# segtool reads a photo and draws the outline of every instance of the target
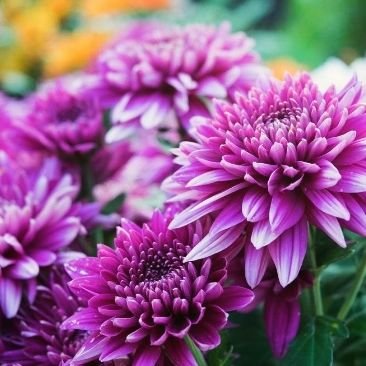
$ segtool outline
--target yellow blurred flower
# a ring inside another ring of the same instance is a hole
[[[168,8],[170,4],[170,0],[82,0],[80,5],[81,11],[86,17],[96,17],[102,15],[113,14],[121,12],[138,11],[148,11],[159,10],[163,9]]]
[[[45,52],[44,67],[44,73],[45,77],[53,77],[72,71],[79,69],[87,65],[97,54],[101,49],[107,40],[111,37],[110,33],[84,30],[79,32],[59,34],[50,42]]]
[[[270,69],[275,77],[279,79],[283,79],[285,74],[288,73],[293,75],[297,72],[308,69],[305,66],[291,59],[287,58],[277,58],[279,59],[274,59],[267,62],[267,65]]]

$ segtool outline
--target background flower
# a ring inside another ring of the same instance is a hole
[[[90,92],[97,94],[107,107],[112,107],[112,119],[116,126],[109,133],[107,137],[110,142],[124,134],[122,123],[140,123],[143,127],[148,129],[168,123],[170,127],[177,127],[176,122],[180,121],[184,127],[188,127],[189,118],[193,115],[209,115],[208,98],[224,98],[232,94],[239,87],[245,89],[252,85],[262,68],[259,64],[258,55],[252,51],[254,42],[243,33],[231,34],[228,24],[224,24],[217,28],[203,25],[189,25],[181,28],[154,23],[137,23],[129,28],[99,56],[94,66],[95,83]]]
[[[73,204],[79,190],[70,175],[62,173],[56,160],[47,160],[39,170],[28,172],[24,171],[2,156],[0,182],[1,217],[0,224],[0,267],[1,271],[0,284],[0,309],[7,318],[15,316],[19,308],[23,290],[24,289],[30,302],[34,299],[36,288],[36,279],[41,267],[48,266],[55,262],[59,251],[72,243],[78,234],[83,233],[82,219],[75,214],[81,209]]]
[[[41,281],[37,288],[37,294],[32,304],[28,302],[24,302],[21,307],[19,313],[13,322],[10,331],[6,329],[2,329],[2,339],[5,345],[4,353],[0,353],[0,357],[3,363],[12,365],[17,363],[23,366],[31,365],[48,366],[52,365],[59,366],[65,366],[70,365],[70,361],[82,345],[87,335],[86,331],[70,331],[61,329],[60,324],[68,317],[72,315],[81,305],[80,301],[70,290],[66,284],[70,279],[61,266],[55,266],[43,276]]]
[[[73,360],[76,365],[97,358],[103,362],[131,355],[134,365],[178,364],[195,365],[193,357],[183,339],[189,335],[200,349],[206,351],[219,345],[220,341],[219,331],[227,324],[227,311],[244,308],[252,299],[252,291],[238,286],[224,286],[226,278],[226,261],[224,257],[213,258],[193,263],[183,264],[183,257],[207,230],[207,222],[198,222],[184,229],[171,231],[166,228],[170,218],[165,218],[157,211],[150,222],[141,228],[126,220],[122,220],[122,224],[118,231],[114,249],[101,245],[98,250],[98,258],[87,258],[74,261],[67,265],[67,270],[74,279],[70,284],[71,288],[88,302],[88,306],[69,318],[62,326],[66,329],[78,329],[87,330],[92,333]]]
[[[27,150],[60,156],[62,158],[72,158],[74,161],[76,156],[88,153],[94,149],[102,139],[103,130],[102,119],[102,114],[95,99],[83,96],[80,91],[73,85],[78,85],[78,83],[68,84],[66,79],[47,84],[43,89],[28,99],[29,107],[28,113],[23,118],[14,120],[13,124],[14,128],[12,136],[22,148]]]

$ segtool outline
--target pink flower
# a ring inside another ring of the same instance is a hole
[[[177,121],[181,122],[184,128],[188,126],[189,118],[193,115],[209,115],[209,98],[225,98],[231,95],[238,89],[248,89],[263,69],[259,64],[258,57],[252,50],[254,42],[243,33],[231,34],[228,24],[224,24],[217,28],[205,25],[190,25],[182,27],[140,22],[125,31],[122,36],[102,52],[94,66],[95,79],[90,92],[99,96],[107,108],[112,106],[112,119],[115,126],[108,132],[107,139],[113,141],[126,134],[126,123],[140,124],[145,128],[150,129],[159,126],[177,127]]]
[[[85,230],[82,224],[85,217],[81,217],[82,205],[74,203],[78,193],[78,187],[72,180],[71,175],[61,173],[59,165],[55,159],[46,160],[39,170],[31,171],[25,171],[2,156],[0,180],[0,310],[8,318],[14,317],[18,311],[23,291],[27,293],[28,298],[31,302],[35,294],[36,279],[42,267],[49,266],[55,262],[61,250],[72,243],[77,236]]]
[[[197,365],[184,340],[188,335],[201,350],[206,351],[216,347],[220,344],[219,332],[226,324],[229,311],[245,308],[253,299],[251,290],[238,286],[225,285],[227,260],[222,256],[184,264],[182,259],[207,231],[208,221],[197,222],[182,229],[168,230],[167,225],[174,210],[165,217],[156,211],[151,222],[140,227],[129,221],[124,219],[118,229],[114,249],[100,244],[98,251],[98,258],[87,258],[74,261],[65,266],[73,279],[70,284],[71,289],[89,304],[63,323],[63,329],[89,330],[90,335],[73,360],[73,364],[77,365],[99,358],[101,363],[130,356],[135,366],[156,365]]]
[[[297,277],[307,250],[309,224],[321,229],[341,247],[346,247],[342,227],[366,236],[366,106],[363,100],[364,90],[358,81],[353,80],[339,93],[332,86],[323,94],[306,73],[293,78],[288,76],[284,82],[272,81],[251,90],[247,96],[239,95],[235,104],[216,103],[216,114],[212,120],[200,119],[196,121],[194,135],[198,142],[183,142],[177,152],[176,162],[182,166],[166,183],[166,189],[179,194],[174,200],[189,200],[194,202],[174,218],[169,228],[182,227],[210,213],[215,213],[216,217],[209,234],[186,256],[186,261],[208,257],[230,246],[245,229],[248,240],[245,257],[246,279],[251,287],[255,287],[261,280],[269,262],[274,261],[281,285],[286,286]]]

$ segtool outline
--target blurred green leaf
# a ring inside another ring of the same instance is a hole
[[[114,213],[118,211],[122,205],[125,199],[125,194],[123,193],[121,193],[112,200],[110,201],[103,207],[102,212],[104,214],[109,214]]]
[[[318,319],[311,319],[304,327],[290,347],[288,354],[280,363],[281,366],[328,366],[332,365],[333,359],[333,343],[331,338],[332,330],[327,323]]]

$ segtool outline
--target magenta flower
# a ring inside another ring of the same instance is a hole
[[[60,328],[60,325],[65,319],[74,314],[81,305],[78,298],[71,292],[67,285],[70,278],[61,268],[54,267],[43,279],[37,288],[37,293],[34,302],[31,304],[25,302],[21,307],[19,313],[13,320],[11,330],[7,332],[3,331],[2,339],[5,345],[4,353],[0,355],[2,363],[8,363],[12,365],[17,363],[23,366],[30,366],[34,365],[45,366],[65,366],[69,365],[72,358],[80,348],[87,336],[87,332],[83,331],[64,330]]]
[[[307,248],[309,223],[322,230],[340,246],[345,247],[346,243],[341,228],[344,227],[362,235],[366,235],[366,107],[363,101],[364,90],[359,82],[353,80],[339,93],[332,87],[322,94],[306,73],[293,78],[288,76],[284,82],[274,81],[251,90],[248,96],[238,96],[236,104],[216,103],[216,116],[211,120],[197,120],[195,133],[196,143],[182,142],[176,162],[182,166],[166,184],[166,189],[180,193],[175,199],[194,200],[192,204],[175,217],[169,228],[182,227],[209,213],[217,214],[209,235],[196,245],[186,258],[187,261],[208,257],[230,246],[245,229],[249,241],[245,255],[246,279],[252,288],[260,282],[271,257],[276,267],[281,285],[286,286],[298,276]]]
[[[102,114],[94,97],[87,97],[80,92],[79,88],[74,87],[65,81],[60,80],[55,82],[48,84],[28,100],[29,106],[29,110],[25,117],[14,121],[14,130],[11,135],[22,148],[35,152],[39,152],[66,158],[75,157],[75,155],[85,154],[95,149],[102,139],[103,127]]]
[[[209,115],[208,98],[225,98],[239,88],[248,89],[263,69],[259,64],[258,57],[252,50],[254,42],[243,33],[231,34],[228,24],[224,24],[217,28],[205,25],[190,25],[182,28],[159,24],[141,22],[134,25],[100,55],[94,66],[95,80],[91,92],[97,94],[107,107],[113,107],[112,117],[115,127],[106,135],[109,142],[126,135],[127,122],[140,124],[145,128],[149,129],[159,126],[171,126],[172,121],[181,121],[186,128],[191,115]]]
[[[25,289],[30,302],[34,296],[35,288],[35,280],[41,267],[48,266],[55,262],[59,251],[70,244],[83,229],[80,216],[76,213],[80,212],[80,206],[75,206],[73,202],[78,192],[78,187],[73,183],[70,175],[63,175],[56,160],[47,160],[38,171],[26,172],[2,157],[0,180],[0,289],[0,309],[7,318],[14,317],[18,311],[23,288]]]
[[[164,218],[161,213],[155,212],[150,223],[140,227],[129,221],[123,219],[115,240],[115,250],[100,244],[98,251],[98,258],[87,258],[74,261],[67,265],[67,270],[74,279],[70,284],[71,288],[88,303],[87,307],[81,310],[67,320],[63,325],[64,329],[88,330],[91,334],[72,361],[76,365],[98,358],[103,362],[131,356],[134,366],[155,365],[196,365],[183,337],[189,336],[202,351],[210,350],[220,344],[219,332],[227,323],[228,311],[244,308],[253,299],[251,290],[238,286],[224,286],[226,278],[226,261],[224,257],[215,257],[193,263],[183,263],[183,259],[192,247],[207,232],[208,222],[199,221],[185,228],[171,231],[167,228],[170,218]]]

